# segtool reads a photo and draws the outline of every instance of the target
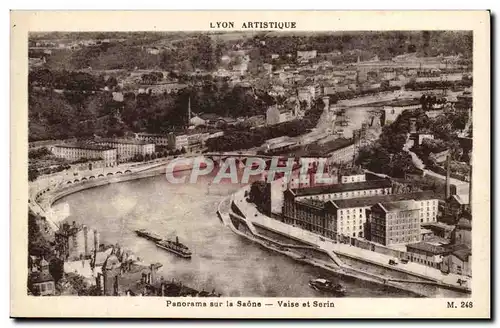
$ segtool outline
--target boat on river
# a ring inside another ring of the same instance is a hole
[[[162,249],[166,250],[175,254],[181,257],[190,259],[192,254],[188,247],[184,244],[180,243],[178,238],[177,235],[175,241],[170,240],[166,239],[161,240],[156,243],[156,246]]]
[[[136,234],[139,236],[152,241],[157,242],[161,241],[162,239],[160,236],[152,232],[150,232],[145,229],[137,229],[139,230],[135,230]]]
[[[318,291],[327,292],[332,293],[339,296],[343,296],[347,293],[345,287],[339,284],[336,284],[329,280],[320,278],[318,278],[309,281],[309,286],[314,289]]]

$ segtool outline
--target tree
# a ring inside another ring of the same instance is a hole
[[[30,255],[34,255],[42,257],[48,257],[53,254],[53,250],[49,242],[43,236],[38,223],[45,219],[37,216],[30,211],[28,217],[28,252]]]
[[[54,279],[56,284],[57,284],[64,274],[64,261],[58,258],[53,258],[49,263],[49,271],[52,276]]]
[[[38,170],[36,169],[30,169],[32,168],[28,169],[28,181],[32,181],[36,180],[39,175]]]
[[[249,201],[255,204],[260,211],[264,213],[269,214],[271,207],[271,197],[269,185],[264,181],[256,181],[251,184],[249,195]]]
[[[112,76],[110,77],[106,80],[106,86],[110,89],[111,89],[115,88],[118,84],[118,82],[116,78]]]
[[[411,172],[414,168],[414,167],[411,156],[407,153],[405,152],[401,152],[394,155],[390,164],[391,168],[391,170],[390,175],[396,177],[404,177],[406,173],[407,173]]]

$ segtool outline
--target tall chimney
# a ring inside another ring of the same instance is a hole
[[[150,284],[154,284],[156,281],[156,275],[155,268],[154,264],[150,264]]]
[[[114,291],[113,295],[116,296],[118,295],[119,284],[118,279],[119,279],[118,275],[115,275],[114,280],[113,291]]]
[[[472,167],[472,152],[471,150],[469,157],[470,158],[469,163],[470,170],[469,175],[469,208],[471,212],[472,210]]]
[[[89,251],[89,247],[88,238],[89,238],[88,233],[88,229],[86,225],[83,225],[84,243],[84,252],[85,256],[87,256],[91,253]]]
[[[450,165],[451,157],[449,153],[448,153],[446,161],[446,184],[445,195],[445,199],[448,200],[450,196]]]
[[[99,238],[100,236],[98,231],[96,230],[94,230],[94,248],[95,252],[99,251],[99,240],[100,242]]]

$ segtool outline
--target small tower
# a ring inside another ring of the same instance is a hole
[[[417,119],[415,118],[410,118],[410,133],[414,134],[415,133],[417,132],[417,125],[416,127]]]
[[[47,261],[42,257],[42,260],[40,262],[40,271],[43,272],[49,272],[49,262]]]
[[[326,96],[322,98],[322,100],[324,104],[324,111],[326,114],[329,110],[329,102],[330,98],[327,96]]]

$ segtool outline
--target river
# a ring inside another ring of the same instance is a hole
[[[198,184],[171,185],[163,175],[150,178],[108,185],[83,191],[68,196],[53,204],[57,208],[65,208],[69,215],[66,220],[73,221],[98,229],[101,235],[101,243],[117,244],[133,252],[146,263],[159,262],[164,264],[159,273],[166,279],[176,279],[191,287],[210,291],[214,289],[225,296],[268,297],[316,297],[329,296],[311,289],[307,284],[310,279],[320,277],[340,280],[327,271],[305,264],[299,263],[286,256],[276,253],[235,234],[228,228],[223,226],[216,215],[217,206],[220,201],[240,186],[236,184],[209,184],[210,178],[199,179]],[[146,228],[166,237],[179,236],[180,241],[188,245],[194,254],[191,260],[185,260],[158,248],[151,242],[136,236],[134,229]],[[349,297],[411,297],[409,293],[387,288],[371,283],[353,279],[342,278],[341,283],[347,288]]]

